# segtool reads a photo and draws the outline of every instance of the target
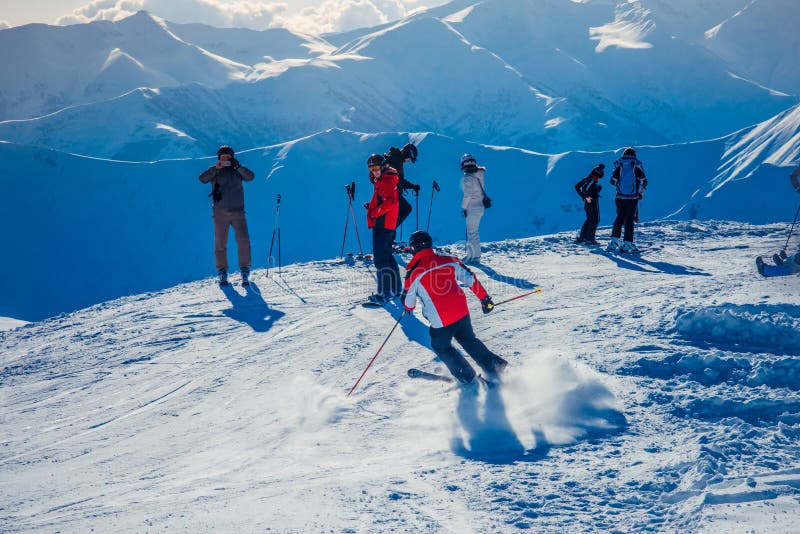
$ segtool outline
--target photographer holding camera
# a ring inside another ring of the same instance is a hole
[[[238,261],[241,272],[243,286],[249,285],[249,275],[251,264],[251,253],[249,235],[244,207],[244,194],[242,182],[254,180],[254,173],[236,160],[234,151],[230,146],[224,145],[217,150],[218,161],[199,176],[200,183],[213,183],[212,193],[208,195],[213,198],[214,246],[215,258],[219,284],[224,287],[228,284],[227,275],[228,270],[227,253],[227,246],[229,227],[233,226],[238,250]]]

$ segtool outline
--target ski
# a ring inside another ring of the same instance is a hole
[[[433,373],[428,372],[415,368],[411,368],[407,370],[407,374],[410,378],[427,380],[430,381],[438,381],[448,383],[454,382],[454,379],[449,377]]]

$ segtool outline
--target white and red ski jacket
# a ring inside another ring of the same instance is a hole
[[[441,328],[454,323],[469,314],[466,297],[458,282],[464,284],[480,299],[486,298],[487,293],[475,276],[461,261],[454,257],[438,255],[431,249],[423,249],[414,256],[407,266],[405,288],[406,296],[403,303],[406,310],[410,311],[415,309],[418,297],[422,302],[422,312],[433,328]]]

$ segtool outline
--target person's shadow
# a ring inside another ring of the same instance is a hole
[[[590,253],[605,257],[616,263],[618,267],[636,271],[650,273],[659,272],[667,274],[676,275],[711,276],[710,274],[698,268],[665,262],[654,261],[648,260],[636,254],[631,254],[623,257],[618,254],[608,254],[594,250]]]
[[[493,464],[508,464],[518,461],[535,461],[545,457],[551,449],[542,432],[535,433],[536,447],[531,450],[526,450],[514,431],[507,417],[504,404],[498,388],[502,386],[487,389],[483,413],[481,417],[477,390],[465,388],[460,391],[456,413],[466,437],[457,436],[452,439],[451,448],[454,453],[468,459]]]
[[[536,289],[537,285],[525,279],[513,277],[508,275],[504,275],[499,273],[487,265],[481,263],[474,265],[470,265],[467,267],[474,267],[487,275],[491,279],[503,283],[508,284],[521,289]]]
[[[429,327],[418,318],[414,312],[406,312],[400,322],[400,326],[403,332],[409,340],[415,342],[424,347],[432,351],[430,343]],[[399,319],[403,313],[404,309],[403,305],[393,301],[386,305],[386,309],[395,320]]]
[[[282,311],[272,308],[265,302],[257,285],[252,281],[249,286],[244,287],[246,294],[242,295],[230,285],[222,287],[222,291],[231,303],[233,307],[223,311],[225,315],[237,321],[247,324],[256,332],[267,332],[275,322],[286,314]]]

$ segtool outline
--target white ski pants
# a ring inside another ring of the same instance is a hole
[[[471,205],[467,208],[466,221],[467,252],[465,260],[479,260],[481,256],[481,249],[479,231],[480,222],[484,212],[484,208],[482,204],[480,205]]]

